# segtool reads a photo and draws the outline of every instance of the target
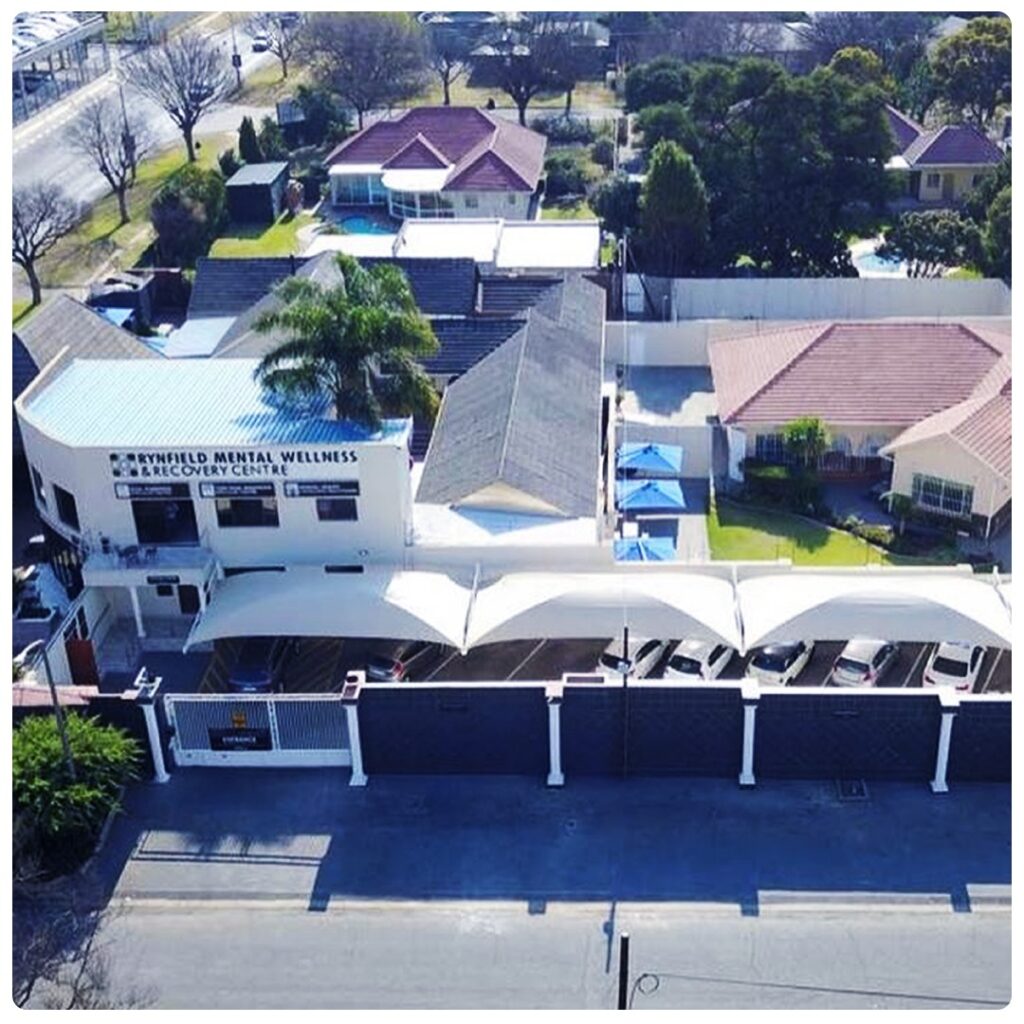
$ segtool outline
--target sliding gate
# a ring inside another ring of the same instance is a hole
[[[351,759],[345,710],[340,694],[248,695],[206,694],[167,694],[164,699],[167,720],[170,730],[170,751],[177,766],[312,767],[351,766]]]

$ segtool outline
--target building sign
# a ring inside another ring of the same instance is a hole
[[[206,498],[239,498],[243,497],[256,498],[275,498],[275,485],[271,483],[203,483],[199,484],[200,496]]]
[[[216,751],[246,751],[251,750],[268,751],[273,749],[270,729],[266,728],[208,728],[210,749]]]
[[[286,477],[291,473],[313,466],[355,467],[359,462],[358,450],[347,448],[327,449],[256,449],[197,451],[111,452],[109,456],[112,476],[119,479],[136,478],[181,479],[194,477],[230,479],[258,477]]]
[[[328,480],[308,481],[285,481],[284,486],[284,493],[286,497],[357,497],[360,493],[360,486],[358,481],[332,481]]]
[[[180,583],[180,576],[176,575],[150,575],[145,578],[148,585],[175,585]]]
[[[188,484],[136,484],[116,483],[115,488],[115,496],[120,499],[188,499],[190,495],[190,489]]]

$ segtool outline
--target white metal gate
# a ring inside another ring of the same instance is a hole
[[[345,710],[340,694],[245,695],[211,694],[167,694],[164,698],[167,720],[171,730],[170,750],[177,766],[278,767],[348,767],[352,764]]]

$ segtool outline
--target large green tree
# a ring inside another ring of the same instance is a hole
[[[326,393],[332,398],[335,417],[353,421],[376,430],[386,416],[417,415],[431,420],[437,412],[438,396],[431,380],[417,360],[437,352],[438,344],[428,320],[420,313],[404,273],[391,263],[362,268],[353,257],[338,255],[343,282],[328,288],[306,278],[289,277],[275,289],[281,306],[260,316],[255,326],[258,331],[284,334],[285,339],[264,357],[255,374],[266,387],[287,397],[306,398]]]
[[[595,190],[590,199],[590,204],[601,220],[604,229],[621,238],[626,231],[635,228],[639,222],[640,183],[623,173],[617,173],[606,178]]]
[[[880,255],[905,261],[909,277],[941,277],[947,269],[977,263],[980,255],[980,237],[977,225],[954,210],[936,209],[903,213],[887,234],[885,242],[879,250]]]
[[[643,147],[650,151],[661,141],[666,139],[672,141],[689,150],[696,146],[696,127],[686,107],[677,101],[644,108],[637,117],[637,126],[643,134]]]
[[[642,264],[648,272],[668,277],[688,276],[705,263],[709,231],[708,199],[704,183],[693,158],[674,142],[667,140],[657,143],[652,152],[649,168],[641,193],[639,244],[642,252]]]
[[[668,56],[663,56],[646,63],[634,65],[626,76],[624,93],[627,110],[633,112],[668,103],[684,103],[689,99],[691,85],[689,69],[681,60]]]
[[[166,266],[192,266],[197,258],[205,253],[226,220],[226,189],[222,175],[216,170],[206,170],[195,164],[189,164],[165,184],[153,199],[150,209],[150,217],[157,234],[156,249],[161,263]]]
[[[932,70],[940,95],[953,107],[963,111],[975,123],[983,125],[991,120],[999,103],[1009,99],[1011,75],[1011,23],[1007,17],[978,17],[970,20],[962,30],[939,43],[932,57]]]
[[[995,198],[988,210],[982,238],[986,269],[989,274],[1009,280],[1012,275],[1012,221],[1011,186],[1007,185]]]

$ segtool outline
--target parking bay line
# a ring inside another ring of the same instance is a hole
[[[982,693],[986,693],[993,677],[996,668],[1005,652],[1005,648],[999,648],[990,668],[987,678],[980,692]]]
[[[927,643],[921,646],[922,647],[918,654],[918,655],[907,674],[902,684],[903,689],[907,687],[911,678],[912,678],[922,658],[932,645]]]
[[[546,641],[542,638],[531,651],[526,656],[512,671],[507,674],[506,679],[511,680],[534,656],[544,645]]]
[[[442,669],[458,655],[459,653],[457,649],[453,649],[453,651],[439,664],[435,668],[426,678],[424,681],[430,681],[434,679],[438,672]]]

